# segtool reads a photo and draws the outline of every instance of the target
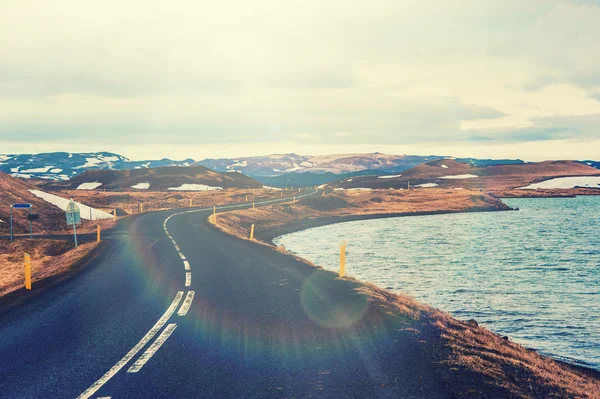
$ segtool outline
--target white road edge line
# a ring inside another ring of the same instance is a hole
[[[177,326],[175,323],[167,325],[167,326],[159,336],[127,371],[129,373],[137,373],[148,361],[158,350],[170,336]]]
[[[181,306],[178,312],[178,316],[185,316],[187,313],[190,307],[193,300],[194,294],[195,296],[195,291],[188,291],[186,297]]]
[[[99,379],[78,397],[78,399],[88,399],[95,393],[108,381],[136,355],[156,334],[166,323],[173,314],[180,302],[183,295],[183,291],[179,291],[176,295],[172,303],[163,315],[151,329],[146,334],[127,354]]]
[[[191,285],[191,272],[186,272],[186,275],[185,286],[188,287]]]

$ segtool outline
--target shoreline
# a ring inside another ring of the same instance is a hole
[[[476,210],[454,211],[440,211],[388,214],[358,215],[315,219],[311,220],[298,221],[287,224],[278,229],[276,236],[270,233],[261,235],[257,235],[257,238],[277,248],[279,246],[273,242],[275,239],[281,236],[314,228],[341,223],[364,220],[374,220],[387,218],[442,215],[455,214],[462,214],[486,212],[494,212],[517,211],[520,209],[474,209]],[[589,375],[595,378],[600,378],[600,370],[593,368],[593,367],[575,363],[578,359],[574,359],[574,363],[561,359],[559,359],[549,354],[541,354],[541,356],[548,357],[559,363]],[[296,258],[300,259],[309,264],[314,265],[311,261],[299,255],[290,253],[284,248],[285,253]],[[522,346],[527,349],[539,353],[537,349]],[[396,293],[385,288],[377,287],[383,290]],[[362,283],[372,284],[371,283],[356,279]],[[490,330],[493,334],[499,334],[491,330]],[[456,319],[465,322],[466,320]],[[322,266],[315,265],[317,268]],[[430,306],[426,303],[423,304]]]
[[[268,232],[258,233],[254,237],[269,244],[274,245],[273,240],[281,236],[317,227],[334,224],[365,220],[408,217],[441,215],[474,213],[518,211],[518,209],[501,209],[479,208],[473,208],[475,209],[459,210],[423,211],[411,212],[385,213],[336,216],[324,217],[315,219],[297,220],[273,229]]]

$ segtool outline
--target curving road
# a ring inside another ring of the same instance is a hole
[[[441,398],[447,396],[429,359],[424,359],[414,334],[393,324],[354,290],[355,283],[337,280],[334,274],[316,269],[263,245],[232,237],[214,229],[206,220],[212,209],[193,209],[149,213],[127,219],[113,233],[106,250],[78,275],[22,305],[0,315],[0,398],[227,398],[360,397]]]

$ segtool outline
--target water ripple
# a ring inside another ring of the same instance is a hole
[[[600,216],[600,197],[579,197],[575,199],[513,199],[504,201],[511,206],[520,208],[521,212],[483,213],[444,215],[359,221],[315,228],[281,237],[276,241],[291,251],[331,270],[337,270],[339,241],[346,240],[348,244],[347,271],[350,275],[388,289],[406,292],[423,301],[463,319],[474,318],[492,330],[509,336],[515,341],[561,359],[588,365],[600,370]]]

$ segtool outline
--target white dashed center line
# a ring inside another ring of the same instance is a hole
[[[164,343],[169,337],[175,329],[177,325],[173,323],[168,325],[159,336],[152,344],[128,370],[127,373],[135,373],[139,371],[148,361]]]
[[[191,285],[191,272],[186,272],[186,277],[185,286],[188,287]]]
[[[173,314],[180,302],[183,295],[183,291],[179,291],[171,304],[167,310],[157,322],[137,344],[118,362],[107,372],[78,397],[78,399],[86,399],[91,397],[96,392],[135,356],[156,334],[166,323]]]
[[[194,294],[195,296],[195,291],[188,291],[186,297],[181,306],[178,312],[178,316],[185,316],[187,313],[190,307],[193,300]]]

